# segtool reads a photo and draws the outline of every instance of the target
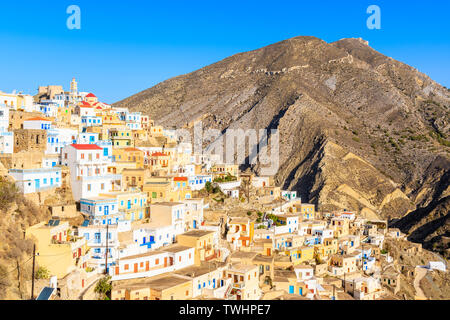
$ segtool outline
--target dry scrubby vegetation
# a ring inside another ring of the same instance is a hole
[[[31,278],[31,262],[33,241],[24,239],[25,229],[29,226],[35,224],[48,218],[48,214],[26,199],[18,191],[15,184],[4,178],[0,178],[0,299],[16,299],[25,298],[27,288],[24,287],[24,282]]]

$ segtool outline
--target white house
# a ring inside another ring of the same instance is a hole
[[[296,191],[292,191],[282,190],[281,193],[282,198],[288,201],[294,200],[297,199],[297,193]]]
[[[85,132],[81,132],[83,133],[79,133],[77,139],[76,143],[79,144],[96,144],[99,140],[99,134],[97,133]]]
[[[34,129],[47,130],[51,129],[51,121],[45,118],[39,117],[34,117],[28,119],[23,122],[23,129]]]
[[[87,244],[91,249],[89,255],[88,265],[97,269],[98,273],[105,270],[106,254],[108,251],[108,268],[115,266],[118,254],[119,241],[118,240],[118,225],[108,225],[108,230],[105,226],[95,225],[85,225],[78,227],[78,235],[83,236],[86,240]],[[106,251],[106,245],[108,245],[108,250]]]
[[[64,147],[74,142],[78,134],[77,130],[70,129],[66,128],[53,128],[47,131],[47,146],[45,154],[55,154],[60,155],[63,148]]]
[[[144,247],[150,249],[157,249],[169,245],[173,243],[175,238],[175,228],[171,225],[162,225],[158,223],[148,223],[146,224],[141,224],[133,227],[133,239],[139,246]]]
[[[185,221],[185,213],[186,207],[184,203],[178,202],[162,202],[158,203],[150,204],[150,217],[153,221],[157,221],[163,224],[170,224],[174,226],[175,235],[177,235],[185,232],[187,229]]]
[[[34,193],[47,190],[54,188],[61,187],[61,168],[54,167],[56,168],[25,169],[10,169],[9,174],[16,180],[16,184],[19,189],[25,194]]]
[[[204,219],[203,215],[204,203],[204,199],[202,198],[195,198],[193,199],[185,199],[181,201],[181,202],[185,204],[185,214],[184,219],[189,229],[197,229],[202,223]]]
[[[126,120],[126,126],[131,130],[141,130],[141,112],[130,112],[132,113],[128,113],[124,116],[126,117],[125,122]]]
[[[7,131],[9,127],[9,111],[10,109],[5,106],[0,104],[0,131],[3,132]]]
[[[120,257],[115,268],[109,271],[113,281],[120,280],[150,277],[165,273],[171,272],[194,265],[194,257],[195,249],[192,247],[188,247],[175,244],[159,249],[161,250],[152,250],[145,253],[130,256]]]
[[[124,216],[118,209],[119,207],[116,198],[106,197],[95,197],[97,198],[83,199],[85,198],[80,199],[80,211],[87,216],[92,220],[93,224],[99,225],[112,224],[117,224],[119,220],[123,220]]]
[[[85,126],[83,127],[101,126],[102,124],[102,119],[101,117],[93,116],[81,116],[81,125]]]
[[[2,131],[0,131],[0,154],[12,154],[14,150],[14,132]]]
[[[270,177],[268,176],[256,176],[252,178],[251,182],[252,186],[256,188],[260,188],[265,187],[270,185]]]
[[[440,261],[430,261],[428,264],[428,268],[431,269],[439,270],[445,272],[446,272],[446,266],[444,262]]]
[[[121,184],[121,176],[107,174],[107,168],[111,163],[110,157],[104,155],[104,149],[94,144],[72,144],[63,148],[62,155],[62,164],[69,167],[71,176],[72,189],[75,201],[85,198],[97,197],[100,193],[104,193],[115,190],[115,186]]]

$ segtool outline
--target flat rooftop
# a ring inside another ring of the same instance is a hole
[[[147,284],[151,287],[149,288],[160,291],[173,287],[192,281],[176,276],[178,275],[168,275],[166,276],[161,278],[148,281],[147,280]]]
[[[192,237],[203,237],[203,236],[215,233],[214,231],[200,230],[192,230],[181,234],[180,235]]]
[[[191,247],[179,245],[180,244],[175,244],[173,245],[172,245],[165,247],[162,249],[161,250],[165,252],[177,253],[180,252],[190,249],[192,249]]]

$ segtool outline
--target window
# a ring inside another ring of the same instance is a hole
[[[84,159],[84,153],[81,153],[81,159]]]
[[[88,184],[87,186],[87,190],[90,191],[91,191],[91,184]]]
[[[125,270],[129,270],[129,265],[127,264],[125,264],[124,267]]]

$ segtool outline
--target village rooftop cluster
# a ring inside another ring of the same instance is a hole
[[[399,271],[392,267],[392,257],[382,249],[386,237],[399,238],[404,237],[398,229],[387,229],[387,221],[369,221],[349,212],[317,212],[313,204],[303,203],[295,191],[283,190],[274,184],[273,177],[240,172],[237,164],[221,163],[219,155],[193,153],[191,144],[178,141],[174,131],[155,124],[149,116],[103,103],[92,93],[78,91],[78,83],[73,79],[67,92],[60,86],[39,87],[37,96],[0,92],[0,157],[3,173],[11,177],[18,188],[28,199],[50,211],[53,219],[29,227],[24,235],[36,243],[36,267],[48,271],[50,281],[44,280],[36,284],[38,299],[73,299],[94,297],[93,285],[107,274],[112,282],[111,300],[224,299],[229,300],[278,299],[350,299],[371,300],[381,298],[387,290],[398,291]],[[264,206],[264,210],[230,210],[214,197],[215,193],[230,201],[248,205],[250,196]],[[418,245],[410,249],[419,252],[422,248]]]

